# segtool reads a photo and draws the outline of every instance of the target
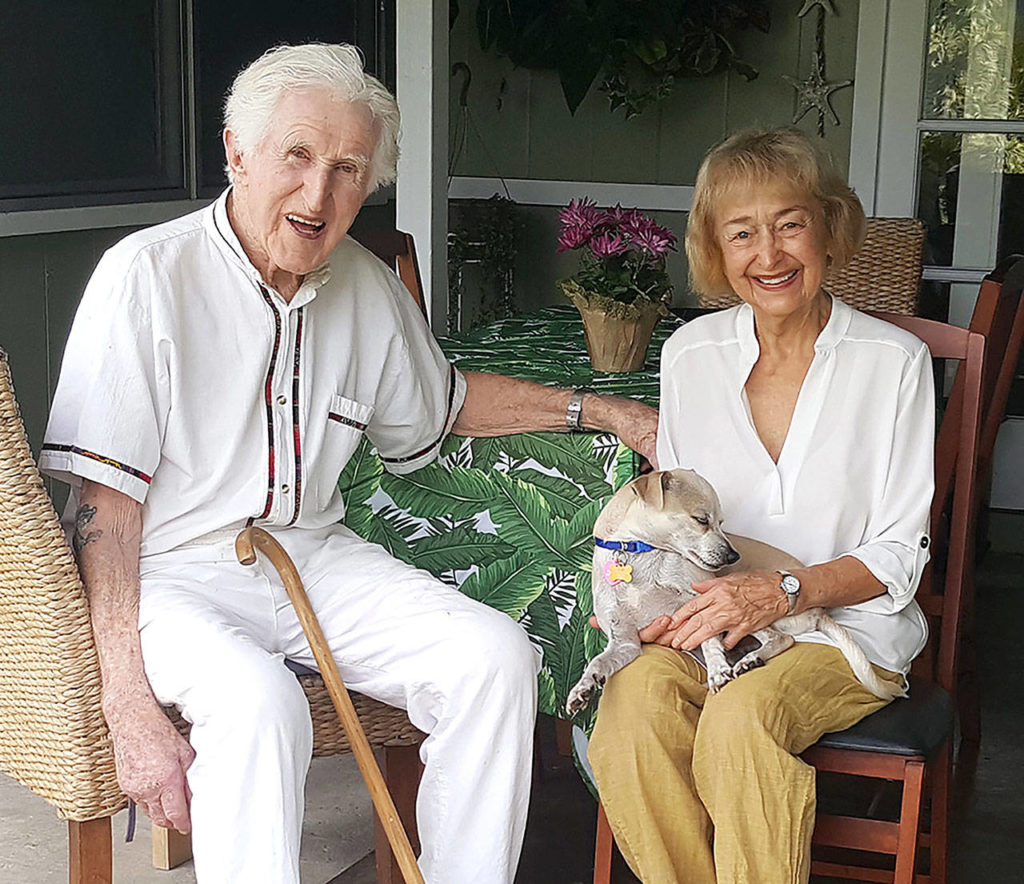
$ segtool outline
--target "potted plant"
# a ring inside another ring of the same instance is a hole
[[[667,253],[674,249],[677,239],[674,233],[635,209],[600,208],[591,199],[573,199],[560,213],[559,252],[574,250],[580,252],[580,270],[558,283],[562,292],[580,310],[592,366],[599,371],[636,371],[642,367],[653,330],[660,317],[667,316],[673,288],[665,268]]]

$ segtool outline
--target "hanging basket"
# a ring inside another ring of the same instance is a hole
[[[590,295],[573,283],[562,282],[563,293],[574,303],[582,317],[586,342],[591,363],[595,370],[607,372],[627,372],[638,371],[643,367],[654,328],[661,317],[668,314],[667,308],[660,302],[639,301],[627,304],[598,296]]]

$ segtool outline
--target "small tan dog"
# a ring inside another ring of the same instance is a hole
[[[674,613],[682,604],[697,595],[690,585],[728,571],[757,569],[790,570],[803,564],[783,551],[749,538],[725,534],[721,529],[720,503],[712,486],[694,471],[677,469],[643,475],[617,491],[596,520],[592,576],[594,608],[600,626],[608,636],[608,646],[592,660],[569,695],[566,708],[571,715],[583,708],[593,694],[610,676],[641,654],[638,630],[663,615]],[[840,648],[858,680],[875,695],[886,700],[904,694],[904,690],[879,678],[849,632],[819,607],[784,618],[752,634],[761,644],[730,664],[720,636],[701,643],[710,691],[715,692],[744,672],[760,666],[792,645],[796,634],[819,630]],[[609,549],[600,543],[624,548]]]

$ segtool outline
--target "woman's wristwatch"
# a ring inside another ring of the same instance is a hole
[[[780,569],[778,572],[781,576],[780,587],[787,597],[788,605],[787,617],[794,612],[801,589],[801,584],[799,579],[791,573]]]

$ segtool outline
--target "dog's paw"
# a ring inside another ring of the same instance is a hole
[[[595,690],[603,684],[604,679],[594,678],[581,680],[572,690],[568,696],[565,709],[569,716],[574,716],[588,704]]]
[[[753,655],[738,662],[733,669],[734,678],[744,673],[765,666],[765,660],[758,655]]]
[[[732,668],[725,668],[714,671],[708,671],[708,688],[711,693],[717,693],[729,682],[735,678],[736,674]]]

